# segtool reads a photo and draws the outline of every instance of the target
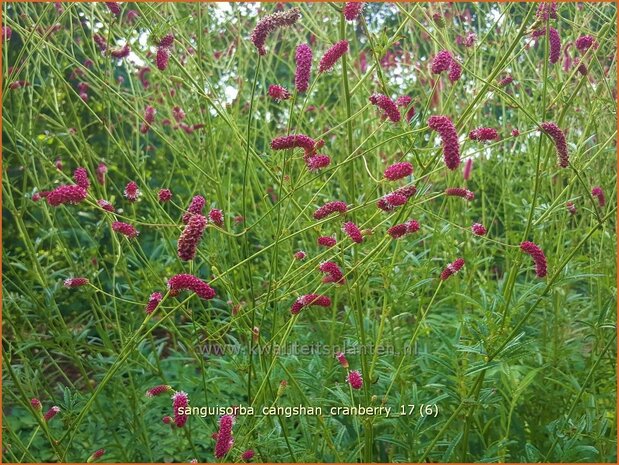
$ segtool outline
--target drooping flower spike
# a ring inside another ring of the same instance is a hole
[[[52,406],[44,415],[43,417],[46,422],[48,422],[52,420],[61,410],[58,406]]]
[[[297,314],[304,308],[310,306],[314,306],[327,307],[331,306],[331,299],[327,296],[316,294],[308,294],[300,296],[292,305],[291,308],[291,312],[293,315]]]
[[[293,8],[289,10],[268,15],[261,19],[257,24],[255,28],[250,35],[250,39],[258,51],[259,55],[266,55],[265,42],[269,35],[278,28],[289,27],[295,24],[301,16],[299,8]]]
[[[384,173],[384,177],[391,181],[397,180],[409,176],[413,173],[413,167],[411,163],[407,162],[398,162],[391,165],[385,169]]]
[[[187,223],[179,238],[177,246],[177,250],[179,258],[184,261],[189,261],[194,259],[200,242],[207,224],[207,218],[200,214],[192,214]]]
[[[485,127],[480,127],[473,130],[469,133],[469,139],[477,141],[485,141],[498,140],[499,136],[497,130],[493,128]]]
[[[358,243],[362,243],[364,238],[361,232],[357,225],[351,221],[343,223],[342,230],[353,242]]]
[[[297,48],[295,54],[296,63],[295,80],[295,86],[298,93],[303,93],[308,90],[311,73],[312,60],[313,56],[310,46],[306,44],[300,44]]]
[[[318,245],[329,248],[335,246],[337,243],[337,239],[333,237],[329,236],[321,236],[317,238],[317,241]]]
[[[556,149],[557,155],[557,162],[560,167],[565,168],[569,165],[569,157],[567,144],[565,136],[562,130],[554,122],[545,122],[540,125],[542,129],[547,135],[551,137],[554,143]]]
[[[390,212],[394,210],[394,209],[407,203],[408,197],[400,193],[396,192],[392,192],[384,196],[377,201],[377,207],[382,210],[386,212]]]
[[[469,201],[473,200],[475,197],[474,193],[464,188],[447,188],[444,193],[448,196],[454,196],[463,198]]]
[[[99,199],[97,202],[98,206],[104,210],[112,213],[116,211],[114,207],[111,203],[104,199]]]
[[[395,225],[389,228],[387,232],[393,239],[397,239],[403,237],[408,234],[416,232],[420,229],[419,223],[415,220],[408,220],[407,222],[400,224]]]
[[[322,73],[331,70],[336,63],[344,54],[348,52],[349,44],[347,40],[343,40],[336,43],[331,47],[327,50],[321,59],[319,65],[319,72]]]
[[[146,397],[150,398],[173,391],[173,388],[169,385],[157,385],[147,390],[145,394]]]
[[[525,241],[520,244],[521,250],[531,256],[536,266],[536,275],[541,278],[546,276],[547,272],[547,263],[546,258],[541,248],[534,243],[529,241]]]
[[[56,207],[63,204],[78,204],[87,198],[87,190],[80,186],[76,185],[61,185],[46,194],[46,199],[49,205],[53,207]]]
[[[342,214],[346,213],[348,208],[346,203],[342,201],[330,201],[325,204],[321,207],[316,210],[313,215],[314,219],[319,220],[324,218],[334,213],[338,213]]]
[[[454,170],[460,165],[460,152],[457,132],[453,123],[447,116],[441,115],[434,115],[429,118],[427,123],[430,128],[431,129],[439,133],[442,141],[444,161],[448,169]]]
[[[64,286],[67,288],[74,288],[84,286],[88,284],[89,284],[89,280],[87,278],[81,277],[71,277],[73,278],[68,278],[64,280]]]
[[[376,93],[369,97],[370,104],[371,103],[380,109],[381,109],[385,117],[389,118],[392,122],[396,123],[400,121],[401,117],[400,111],[398,109],[396,103],[392,99],[385,95]]]
[[[307,135],[301,134],[292,134],[294,135],[282,136],[278,136],[271,141],[271,148],[274,150],[284,150],[296,148],[303,148],[306,154],[313,154],[316,145],[316,141]]]
[[[124,235],[129,238],[134,238],[139,235],[139,231],[133,226],[127,223],[118,221],[114,221],[112,224],[112,228],[114,231]]]
[[[177,274],[169,279],[167,285],[170,291],[170,295],[174,296],[178,295],[181,290],[188,290],[192,291],[201,298],[205,300],[209,300],[215,297],[216,293],[208,284],[196,276],[188,274]]]
[[[465,263],[463,258],[458,258],[453,262],[448,265],[442,272],[440,278],[443,281],[447,280],[451,276],[459,272]]]

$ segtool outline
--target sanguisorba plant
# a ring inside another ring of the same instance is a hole
[[[616,9],[613,3],[324,3],[2,3],[3,270],[3,460],[7,462],[322,461],[341,462],[616,461],[616,267]]]

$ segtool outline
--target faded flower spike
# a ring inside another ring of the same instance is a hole
[[[362,2],[346,2],[344,6],[342,11],[344,16],[346,20],[350,22],[355,20],[359,15],[363,9],[364,3]]]
[[[52,420],[61,410],[58,406],[53,406],[45,413],[43,417],[46,422],[48,422]]]
[[[363,381],[361,373],[357,370],[353,370],[349,372],[347,377],[347,381],[353,389],[357,390],[361,389],[363,385]]]
[[[329,236],[319,236],[317,240],[318,245],[325,247],[332,247],[336,245],[337,243],[337,239]]]
[[[295,55],[296,62],[295,81],[295,86],[298,93],[302,93],[308,90],[311,73],[312,59],[313,56],[311,48],[306,44],[302,44],[297,47]]]
[[[293,8],[283,12],[278,12],[266,16],[259,21],[250,36],[250,39],[258,51],[259,55],[265,55],[266,51],[264,44],[269,34],[279,28],[285,27],[289,27],[295,24],[301,16],[299,8]]]
[[[448,265],[442,272],[440,278],[443,281],[447,280],[451,276],[457,273],[463,267],[465,263],[462,258],[458,258],[453,262]]]
[[[454,196],[463,198],[469,201],[473,200],[475,196],[474,193],[464,188],[447,188],[444,193],[448,196]]]
[[[234,417],[230,415],[225,415],[221,417],[219,424],[219,429],[217,435],[215,447],[215,457],[220,458],[224,457],[232,447],[234,441],[232,433],[232,428],[234,424]]]
[[[324,218],[334,213],[340,213],[342,214],[347,212],[347,204],[342,201],[332,201],[325,204],[321,207],[316,210],[313,215],[314,219],[319,220]]]
[[[605,206],[605,197],[602,188],[598,186],[596,186],[592,188],[591,193],[592,196],[597,198],[599,203],[600,208]]]
[[[569,158],[567,144],[565,136],[562,130],[553,122],[545,122],[540,125],[542,129],[546,134],[552,138],[556,149],[558,161],[558,165],[563,168],[566,168],[569,164]]]
[[[384,116],[389,118],[392,122],[396,123],[400,121],[401,117],[400,111],[398,109],[396,103],[392,99],[385,95],[376,93],[369,97],[369,101],[383,111]]]
[[[141,193],[137,185],[134,181],[130,181],[126,186],[124,190],[124,194],[127,199],[132,202],[137,201]]]
[[[409,176],[413,173],[413,167],[411,163],[407,162],[399,162],[391,165],[384,171],[384,177],[392,181],[404,178],[404,177]]]
[[[415,220],[408,220],[407,222],[400,224],[395,225],[388,229],[388,233],[393,239],[397,239],[409,234],[416,232],[420,229],[419,223]]]
[[[145,396],[151,398],[165,393],[172,392],[173,390],[172,386],[166,385],[158,385],[156,386],[151,388],[147,390]]]
[[[147,304],[145,308],[145,311],[147,315],[151,314],[159,305],[163,299],[163,294],[159,292],[155,292],[150,295],[150,296]]]
[[[439,133],[442,141],[444,160],[447,167],[451,170],[455,170],[460,165],[460,154],[458,136],[454,124],[447,116],[441,115],[434,115],[429,118],[427,122],[428,126],[433,130]]]
[[[529,241],[525,241],[520,244],[521,250],[531,256],[536,266],[536,275],[541,278],[546,276],[547,272],[547,263],[546,258],[541,248],[534,243]]]
[[[168,287],[170,291],[170,295],[175,296],[182,290],[190,290],[197,294],[201,298],[205,300],[209,300],[215,297],[216,293],[208,284],[195,276],[188,274],[177,274],[168,280]]]
[[[122,222],[118,221],[112,222],[112,228],[114,231],[124,235],[129,238],[133,238],[138,237],[139,233],[135,227],[127,223]]]
[[[316,294],[308,294],[301,296],[292,304],[291,309],[292,315],[297,314],[304,308],[308,306],[314,306],[327,307],[331,306],[331,299],[327,296]]]
[[[97,450],[90,455],[87,460],[87,463],[91,463],[97,460],[102,457],[105,453],[105,449],[102,448]]]
[[[81,277],[72,277],[74,278],[69,278],[65,279],[64,284],[65,288],[74,288],[84,286],[88,284],[89,284],[89,280],[87,278]]]
[[[356,224],[350,221],[344,223],[342,227],[342,231],[355,243],[363,243],[363,236],[360,230]]]
[[[485,127],[481,127],[471,131],[469,134],[469,140],[482,141],[498,140],[499,136],[497,130],[493,128]]]
[[[189,399],[187,393],[182,391],[178,391],[173,394],[171,398],[173,402],[174,422],[178,428],[182,428],[186,423],[187,419],[187,415],[183,410],[188,407],[189,403]]]
[[[347,40],[343,40],[336,43],[331,47],[327,50],[321,59],[319,65],[319,72],[322,73],[331,70],[335,64],[344,54],[348,52],[349,44]]]
[[[322,272],[327,274],[322,280],[323,283],[329,283],[344,284],[346,281],[344,277],[342,272],[339,267],[336,263],[331,261],[327,261],[320,264],[319,269]]]
[[[177,250],[179,258],[184,261],[192,261],[196,254],[198,245],[201,240],[207,224],[207,218],[200,214],[193,214],[190,217],[186,225],[179,238],[177,246]]]
[[[476,223],[471,226],[472,233],[478,236],[484,236],[487,232],[486,228],[481,224],[480,223]]]
[[[279,101],[284,100],[288,100],[291,96],[290,92],[283,87],[279,85],[273,84],[269,86],[268,93],[270,97],[274,100]]]

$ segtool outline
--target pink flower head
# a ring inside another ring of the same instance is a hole
[[[195,195],[192,199],[187,209],[187,213],[183,215],[182,220],[183,223],[187,224],[190,218],[194,214],[202,214],[203,209],[205,205],[206,201],[204,197],[200,195]]]
[[[474,193],[464,188],[447,188],[444,193],[448,196],[454,196],[463,198],[469,201],[473,200],[475,196]]]
[[[415,195],[416,191],[417,191],[416,186],[412,185],[410,186],[406,186],[399,188],[395,191],[392,193],[405,196],[408,199]]]
[[[163,299],[163,294],[159,292],[155,292],[150,295],[150,296],[147,304],[145,308],[145,311],[147,315],[152,313],[159,305]]]
[[[104,163],[100,162],[96,170],[96,175],[97,181],[100,185],[104,185],[105,183],[105,175],[107,174],[108,170],[107,166]]]
[[[274,100],[278,101],[283,100],[288,100],[291,96],[290,92],[286,89],[279,85],[273,84],[269,86],[268,93],[270,97]]]
[[[167,48],[171,47],[174,41],[174,37],[173,33],[168,33],[159,40],[158,45],[160,47]]]
[[[455,170],[460,165],[460,154],[458,136],[454,124],[447,116],[441,115],[434,115],[429,118],[427,122],[428,126],[433,130],[439,133],[442,141],[444,160],[447,167],[451,170]]]
[[[468,158],[465,163],[463,171],[463,176],[464,180],[469,180],[471,176],[472,168],[473,164],[473,160],[472,158]]]
[[[397,98],[395,102],[398,107],[409,108],[407,112],[406,117],[407,122],[411,122],[409,121],[414,117],[415,113],[415,108],[411,105],[412,101],[411,97],[404,95],[406,96],[401,96]]]
[[[329,248],[335,246],[337,243],[337,239],[330,236],[319,236],[317,240],[318,245]]]
[[[170,189],[164,188],[165,189],[160,189],[158,192],[158,198],[159,202],[166,202],[170,201],[172,197],[172,193]]]
[[[513,82],[513,78],[510,74],[506,75],[498,82],[498,86],[501,87],[505,87],[511,83]]]
[[[74,288],[84,286],[88,284],[89,284],[89,280],[87,278],[81,277],[72,277],[74,278],[69,278],[65,279],[64,284],[65,288]]]
[[[141,193],[137,185],[134,181],[130,181],[126,186],[124,190],[124,195],[129,201],[134,202],[138,199],[141,194]]]
[[[487,232],[486,228],[481,224],[479,223],[474,223],[471,227],[472,233],[478,236],[484,236]]]
[[[512,128],[511,135],[513,137],[518,137],[520,135],[520,131],[516,128],[514,128],[513,130]]]
[[[75,185],[61,185],[46,194],[46,198],[49,205],[55,207],[64,204],[78,204],[87,198],[87,190],[81,186]]]
[[[181,414],[181,408],[186,409],[189,404],[189,399],[187,393],[182,391],[178,391],[173,394],[171,398],[173,402],[174,420],[177,427],[181,428],[186,424],[188,416],[183,412]]]
[[[548,27],[549,53],[549,60],[550,64],[554,64],[560,59],[561,49],[561,41],[560,36],[557,30],[552,27]],[[546,35],[546,29],[542,28],[537,30],[532,33],[533,37],[535,38]]]
[[[485,127],[481,127],[471,131],[469,134],[469,139],[477,141],[483,141],[498,140],[499,136],[497,130],[493,128]]]
[[[545,22],[551,19],[557,19],[557,1],[552,1],[550,2],[543,2],[539,4],[536,14],[537,20]]]
[[[566,168],[569,164],[569,160],[568,149],[565,136],[562,130],[553,122],[545,122],[540,125],[542,129],[546,134],[552,138],[556,149],[558,161],[558,165],[563,168]]]
[[[85,189],[89,189],[90,185],[90,182],[88,177],[88,173],[85,168],[79,167],[74,171],[74,173],[73,178],[76,184],[77,185]]]
[[[364,4],[363,2],[346,2],[344,6],[342,11],[344,16],[347,21],[354,21],[358,17],[361,12],[363,8]]]
[[[306,165],[309,171],[316,171],[326,167],[330,165],[332,159],[328,156],[323,154],[317,154],[306,158]]]
[[[541,278],[547,275],[547,263],[546,258],[542,250],[534,243],[529,241],[525,241],[520,244],[521,250],[531,256],[536,266],[536,275]]]
[[[344,54],[348,52],[349,44],[345,39],[341,41],[336,43],[327,50],[321,59],[319,63],[319,72],[322,73],[331,70],[335,64]]]
[[[157,68],[161,71],[165,71],[168,67],[170,55],[171,54],[169,49],[164,47],[158,47],[156,53],[155,60]]]
[[[347,381],[353,389],[357,390],[361,389],[363,385],[363,381],[361,373],[357,370],[354,370],[349,372],[347,377]]]
[[[597,198],[599,203],[599,207],[604,207],[605,203],[605,197],[602,189],[600,186],[596,186],[592,188],[591,193],[592,196]]]
[[[391,193],[387,194],[377,201],[377,207],[383,211],[390,212],[397,207],[406,204],[408,200],[406,196],[400,193],[396,192]]]
[[[404,178],[404,177],[409,176],[413,173],[413,167],[411,163],[407,162],[398,162],[389,166],[384,172],[384,177],[392,181]]]
[[[438,74],[449,69],[451,64],[453,60],[452,56],[450,52],[446,50],[441,50],[433,59],[431,65],[431,72],[434,74]]]
[[[314,306],[327,307],[331,306],[331,299],[327,296],[316,294],[307,294],[301,296],[292,304],[291,309],[291,314],[297,314],[304,308],[310,306]]]
[[[295,58],[296,62],[295,81],[295,85],[297,92],[302,93],[308,91],[313,55],[310,46],[306,44],[301,44],[296,48]]]
[[[209,220],[214,224],[219,227],[223,227],[224,223],[224,219],[223,210],[214,208],[209,211]]]
[[[100,206],[99,207],[106,211],[111,212],[115,212],[115,208],[114,207],[111,203],[104,199],[99,199],[96,203]]]
[[[19,81],[15,81],[9,84],[9,88],[12,90],[14,90],[26,87],[30,85],[31,84],[27,81],[23,80],[17,80]]]
[[[110,51],[110,55],[115,58],[120,59],[125,58],[130,55],[131,50],[129,45],[128,44],[124,44],[123,46],[115,48],[111,50]]]
[[[448,265],[442,272],[440,278],[441,280],[445,281],[451,276],[457,273],[463,267],[465,263],[462,258],[458,258],[453,262]]]
[[[338,352],[335,356],[338,361],[343,368],[347,369],[349,368],[349,364],[343,352]]]
[[[62,159],[59,157],[55,160],[54,164],[56,168],[58,171],[62,171],[63,167]]]
[[[275,137],[271,143],[271,148],[274,150],[284,150],[296,148],[303,148],[306,154],[313,154],[316,143],[316,141],[307,135],[301,134],[294,134],[292,135]]]
[[[363,236],[360,230],[356,224],[350,221],[343,223],[342,230],[353,242],[358,243],[363,243]]]
[[[241,456],[241,460],[246,461],[251,461],[253,458],[255,454],[253,449],[247,449]]]
[[[597,47],[598,45],[594,38],[592,36],[588,35],[583,35],[585,36],[581,36],[576,39],[575,44],[576,48],[582,53],[586,52],[591,46]]]
[[[395,225],[388,229],[388,233],[393,239],[397,239],[409,234],[416,232],[420,229],[419,223],[415,220],[408,220],[407,222],[400,224]]]
[[[102,448],[97,450],[90,455],[87,460],[87,463],[91,463],[97,460],[102,457],[105,453],[105,449]]]
[[[31,405],[33,409],[37,411],[41,411],[42,409],[42,405],[39,399],[35,398],[32,398],[30,402]]]
[[[296,260],[301,261],[305,259],[307,255],[306,254],[304,251],[300,250],[297,250],[293,255]]]
[[[135,10],[132,9],[127,12],[126,17],[127,22],[131,24],[135,22],[139,16],[139,13]]]
[[[43,417],[46,422],[48,422],[56,416],[61,410],[58,406],[53,406],[45,413]]]
[[[169,279],[167,284],[170,291],[170,295],[175,296],[182,290],[189,290],[194,292],[201,298],[205,300],[209,300],[215,297],[216,293],[208,284],[197,277],[189,274],[177,274]]]
[[[120,4],[116,2],[105,2],[105,3],[109,10],[112,14],[118,17],[121,13]]]
[[[459,80],[462,74],[462,67],[459,61],[455,59],[452,59],[449,69],[448,77],[451,82],[455,82]]]
[[[566,203],[566,207],[569,213],[573,215],[576,214],[576,208],[573,202],[569,201]]]
[[[261,19],[257,24],[255,28],[250,35],[250,39],[258,51],[259,55],[265,55],[266,53],[264,46],[266,39],[272,32],[279,28],[285,27],[289,27],[295,24],[301,16],[299,8],[293,8],[289,10],[268,15]]]
[[[112,228],[114,231],[124,235],[130,238],[136,238],[139,234],[135,227],[127,223],[122,222],[118,221],[112,222]]]
[[[10,40],[12,36],[12,29],[8,26],[3,26],[1,27],[2,39],[5,40]]]
[[[144,119],[146,123],[151,124],[154,122],[155,118],[157,112],[155,108],[149,105],[148,104],[145,108],[144,113]]]
[[[329,283],[344,284],[346,281],[344,276],[338,265],[334,262],[330,261],[327,261],[320,264],[319,269],[322,272],[327,274],[322,280],[323,283]]]
[[[400,122],[401,116],[396,104],[392,99],[385,95],[376,93],[369,97],[369,101],[374,105],[381,109],[386,117],[387,117],[393,122]]]
[[[321,207],[316,210],[313,215],[314,219],[319,220],[324,218],[334,213],[346,213],[348,208],[346,203],[342,201],[330,201],[325,204]]]
[[[173,391],[172,387],[168,385],[157,385],[147,390],[145,394],[146,397],[151,398],[166,393]]]
[[[173,420],[171,416],[167,415],[162,418],[162,422],[165,424],[171,424]]]
[[[100,35],[98,34],[93,34],[93,39],[100,51],[103,52],[107,49],[107,43],[105,39]]]
[[[177,106],[174,106],[172,110],[172,115],[177,122],[184,120],[186,115],[184,111],[181,107]]]
[[[219,459],[225,456],[229,451],[232,447],[234,441],[232,433],[232,429],[234,422],[234,417],[230,415],[225,415],[221,417],[219,424],[219,429],[217,435],[215,449],[215,457]]]
[[[179,258],[184,261],[192,261],[196,254],[198,245],[201,240],[207,224],[207,218],[200,214],[193,214],[190,217],[186,225],[179,238],[177,246],[178,254]]]

